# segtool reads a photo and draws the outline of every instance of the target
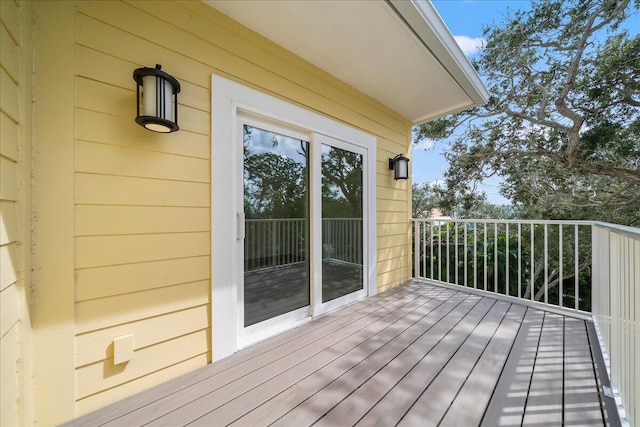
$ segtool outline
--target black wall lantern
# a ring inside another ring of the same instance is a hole
[[[137,84],[137,116],[135,120],[138,124],[152,131],[164,133],[174,132],[179,130],[177,117],[178,107],[177,95],[180,91],[180,84],[175,78],[161,70],[161,65],[157,64],[155,68],[138,68],[133,73],[133,77]]]
[[[389,158],[389,170],[394,170],[394,180],[403,180],[408,179],[408,166],[409,158],[401,154],[399,154],[393,158]]]

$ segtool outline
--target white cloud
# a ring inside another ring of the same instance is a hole
[[[434,148],[435,146],[435,141],[425,138],[418,142],[414,145],[413,150],[430,150]]]
[[[484,45],[485,41],[482,37],[473,38],[463,35],[455,35],[454,38],[463,52],[468,56],[472,55],[478,52],[479,49]]]

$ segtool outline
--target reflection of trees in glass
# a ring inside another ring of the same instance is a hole
[[[301,161],[295,159],[285,154],[289,146],[293,144],[293,139],[282,136],[245,125],[243,129],[244,155],[244,210],[247,218],[302,218],[306,216],[307,148],[307,142],[299,140],[299,146],[295,153]],[[270,147],[263,141],[266,135],[270,136]],[[287,146],[278,148],[280,142]]]
[[[363,181],[362,176],[362,155],[333,147],[323,146],[322,155],[322,194],[323,204],[322,209],[324,218],[362,218]]]

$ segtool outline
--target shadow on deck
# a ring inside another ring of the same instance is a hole
[[[232,356],[75,420],[69,425],[258,425],[299,426],[312,425],[341,426],[345,425],[490,426],[608,425],[608,414],[600,390],[599,370],[594,360],[599,350],[597,343],[590,343],[590,322],[468,292],[460,289],[413,281],[405,285],[359,302],[241,351]]]

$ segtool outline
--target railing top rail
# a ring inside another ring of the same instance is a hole
[[[607,229],[621,233],[629,235],[634,238],[640,239],[640,228],[633,227],[614,224],[603,222],[595,221],[593,224],[594,226]]]
[[[568,220],[525,220],[503,219],[464,219],[456,218],[458,219],[436,218],[411,218],[411,222],[427,222],[450,223],[488,223],[495,224],[493,223],[526,224],[538,224],[561,225],[594,225],[594,221]]]
[[[244,221],[251,222],[263,222],[286,221],[306,221],[306,218],[269,218],[265,219],[261,218],[248,218]],[[323,221],[333,220],[340,221],[348,221],[346,220],[355,221],[362,221],[362,218],[323,218]]]

